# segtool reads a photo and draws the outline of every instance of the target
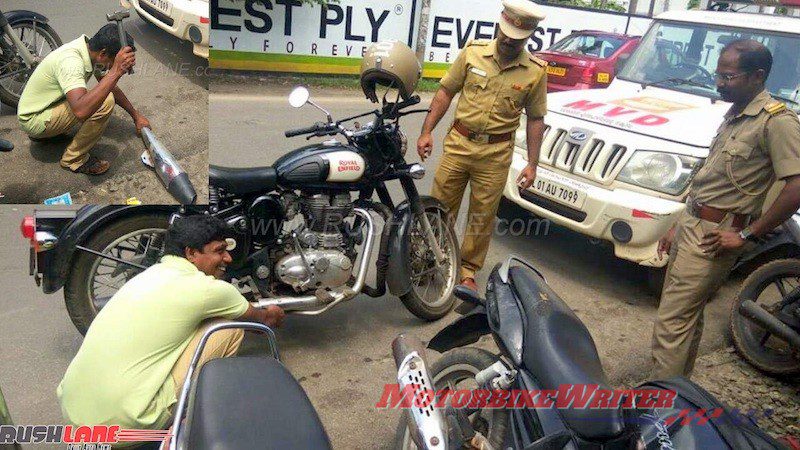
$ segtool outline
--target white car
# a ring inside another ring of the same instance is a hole
[[[122,7],[134,8],[140,17],[174,36],[193,43],[193,54],[207,59],[209,54],[209,37],[210,31],[209,8],[208,0],[121,0]]]
[[[548,94],[547,130],[542,146],[537,178],[532,188],[521,192],[514,181],[527,163],[524,118],[517,135],[512,165],[504,192],[506,198],[539,216],[586,235],[613,243],[615,256],[654,268],[652,274],[662,274],[668,258],[657,258],[657,243],[683,210],[689,184],[706,157],[713,138],[730,104],[721,101],[716,90],[714,74],[719,53],[726,43],[742,38],[757,39],[771,50],[775,62],[766,86],[773,96],[781,97],[788,107],[797,110],[800,82],[800,18],[776,15],[692,10],[667,12],[657,16],[638,47],[624,64],[608,89],[568,91]]]

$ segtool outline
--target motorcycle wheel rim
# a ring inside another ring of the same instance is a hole
[[[432,250],[428,246],[419,221],[415,220],[411,233],[410,258],[412,288],[419,299],[429,307],[439,307],[447,303],[456,284],[456,272],[459,267],[454,246],[459,244],[452,241],[446,221],[441,212],[426,212],[427,216],[440,247],[447,256],[448,261],[443,268],[438,265]],[[438,278],[439,288],[431,292],[431,284],[423,285],[425,281],[431,282]]]
[[[46,56],[58,47],[52,37],[41,28],[37,27],[33,24],[25,22],[11,27],[20,39],[28,48],[32,55],[40,61]],[[19,98],[33,70],[32,67],[18,76],[2,77],[3,74],[14,71],[17,71],[26,66],[19,55],[12,55],[2,64],[0,64],[0,89],[2,89],[11,95]],[[13,49],[14,47],[9,37],[3,34],[0,38],[5,40],[8,48]]]
[[[101,252],[128,261],[148,266],[156,262],[163,253],[164,236],[167,230],[155,228],[150,228],[135,231],[124,235],[115,240],[104,248]],[[141,270],[106,258],[96,257],[90,271],[91,276],[87,285],[87,292],[93,310],[96,315],[112,296],[131,278],[142,271]],[[99,282],[98,277],[106,277],[111,279],[107,282]],[[140,238],[145,238],[144,248],[140,248],[144,241]],[[100,272],[101,268],[109,269]]]

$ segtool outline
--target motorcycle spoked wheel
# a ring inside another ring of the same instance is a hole
[[[65,304],[71,320],[80,333],[84,335],[97,314],[113,295],[129,280],[139,273],[140,269],[78,250],[73,262],[65,287]],[[168,226],[168,217],[163,215],[148,214],[128,217],[114,222],[96,232],[82,245],[93,250],[142,265],[149,266],[156,263],[163,253],[164,235]]]
[[[411,290],[400,298],[407,309],[413,314],[421,319],[430,321],[437,320],[448,314],[454,305],[455,299],[452,292],[457,283],[457,278],[460,266],[460,250],[458,240],[452,224],[440,209],[430,208],[425,211],[440,247],[447,257],[447,262],[442,265],[438,265],[433,251],[427,243],[420,221],[415,219],[413,227],[410,233],[409,252],[409,259],[412,276],[411,283]]]
[[[800,374],[800,349],[793,348],[786,342],[770,334],[757,324],[740,314],[738,310],[742,302],[749,299],[774,314],[776,307],[785,295],[800,284],[800,260],[794,259],[775,260],[762,266],[745,279],[733,303],[731,313],[730,329],[734,344],[740,355],[749,363],[761,371],[776,376],[792,376]]]
[[[479,372],[497,362],[498,357],[485,350],[471,347],[461,347],[449,351],[429,367],[429,372],[435,390],[444,389],[451,383],[455,389],[474,389],[478,387],[475,377]],[[508,411],[501,409],[487,409],[477,411],[469,417],[474,429],[484,435],[494,449],[501,449],[504,440],[510,417]],[[395,435],[395,448],[403,450],[418,449],[411,437],[407,424],[408,411],[403,410]]]
[[[3,74],[12,73],[25,67],[25,63],[18,54],[6,55],[7,49],[15,49],[9,37],[4,34],[0,34],[0,38],[7,42],[3,47],[3,55],[0,55],[0,102],[13,107],[17,106],[23,90],[34,69],[31,69],[20,74],[3,78]],[[12,28],[32,53],[42,59],[48,54],[62,45],[62,41],[54,29],[47,24],[36,23],[28,21],[14,24]]]

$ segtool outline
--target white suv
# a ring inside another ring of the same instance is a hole
[[[143,19],[152,23],[170,34],[179,38],[193,43],[193,54],[208,59],[210,26],[209,15],[209,5],[208,0],[121,0],[122,5],[129,8],[132,6]]]
[[[537,215],[589,236],[612,242],[618,257],[656,268],[665,266],[667,261],[657,258],[657,241],[672,225],[683,208],[688,185],[708,154],[710,144],[730,105],[719,100],[713,75],[720,52],[724,45],[736,39],[755,39],[765,44],[773,54],[774,64],[767,83],[768,90],[796,111],[800,81],[800,18],[761,14],[703,11],[669,11],[657,17],[635,51],[625,63],[608,89],[569,91],[549,94],[545,136],[542,147],[537,178],[530,190],[521,192],[514,181],[527,162],[524,126],[518,130],[512,166],[504,192],[505,197]]]

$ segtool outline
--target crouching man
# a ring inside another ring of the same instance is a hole
[[[75,425],[118,425],[124,429],[167,429],[172,419],[178,394],[186,378],[190,362],[204,332],[215,323],[228,319],[263,323],[272,327],[281,326],[285,313],[278,307],[254,309],[232,284],[219,280],[231,260],[225,239],[229,227],[222,220],[208,216],[194,216],[177,220],[166,233],[165,254],[161,261],[130,280],[111,298],[92,323],[80,348],[57,389],[63,415],[68,423]],[[243,330],[221,330],[211,335],[200,360],[200,365],[211,359],[235,355],[243,339]]]
[[[42,140],[64,135],[80,122],[79,129],[66,148],[60,162],[61,166],[74,172],[92,175],[100,175],[109,169],[110,163],[88,154],[102,136],[115,105],[121,106],[132,117],[138,133],[144,127],[151,127],[148,119],[138,112],[117,85],[120,80],[136,63],[132,37],[127,36],[129,45],[122,49],[117,25],[107,23],[91,39],[84,35],[48,54],[33,72],[21,95],[17,111],[20,127],[32,140]],[[87,82],[94,73],[99,82],[97,86],[87,90]]]

